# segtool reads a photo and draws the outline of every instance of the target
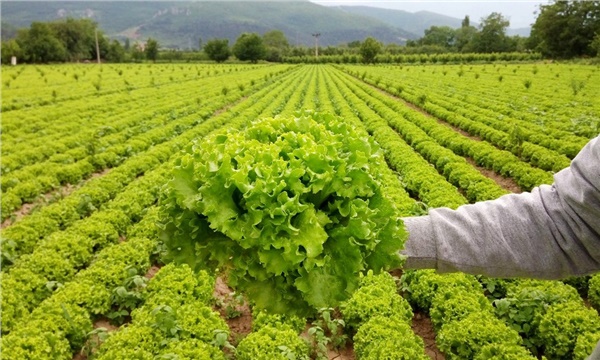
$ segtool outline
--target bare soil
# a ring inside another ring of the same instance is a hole
[[[522,190],[519,186],[514,179],[505,177],[500,175],[493,171],[482,167],[478,165],[471,157],[464,158],[475,168],[483,175],[491,179],[504,189],[513,193],[517,193],[517,194],[522,192]]]
[[[434,360],[445,360],[445,356],[441,353],[436,344],[435,339],[435,334],[433,326],[429,317],[422,313],[417,311],[413,317],[412,326],[413,331],[424,340],[425,346],[425,352],[427,356]]]
[[[214,310],[220,313],[221,317],[227,322],[230,330],[230,337],[229,341],[236,346],[238,342],[252,331],[252,313],[248,303],[244,300],[242,304],[236,303],[236,302],[233,296],[234,292],[225,282],[220,276],[216,280],[215,288],[213,295],[217,300],[220,305],[215,307]],[[239,314],[239,316],[233,317],[228,316],[229,311],[234,311]],[[230,310],[227,309],[229,305]]]
[[[152,265],[148,270],[144,277],[149,280],[152,279],[161,268],[163,266],[157,265]]]
[[[115,331],[119,329],[119,327],[111,324],[107,318],[101,318],[96,320],[93,324],[93,329],[104,328],[108,333]],[[82,352],[78,352],[74,354],[72,360],[87,360],[88,356]],[[99,343],[99,339],[98,339],[97,335],[93,335],[93,337],[87,340],[90,342],[94,342]]]

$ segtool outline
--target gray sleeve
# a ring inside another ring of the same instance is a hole
[[[462,206],[455,210],[444,208],[434,209],[426,216],[403,219],[410,235],[402,254],[408,257],[405,268],[431,268],[443,272],[460,271],[473,274],[480,274],[497,277],[531,277],[543,279],[554,279],[587,274],[600,271],[600,138],[598,137],[588,143],[572,162],[570,167],[555,174],[553,186],[544,185],[534,189],[529,193],[507,195],[495,200]]]

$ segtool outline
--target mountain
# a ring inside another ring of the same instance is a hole
[[[424,36],[424,31],[432,26],[448,26],[453,28],[457,28],[461,26],[462,19],[455,18],[427,11],[421,11],[414,13],[401,10],[386,9],[366,6],[337,6],[341,10],[351,14],[367,16],[384,22],[389,25],[401,28],[420,37]],[[472,23],[472,25],[477,26],[477,24]]]
[[[128,38],[142,41],[150,37],[157,39],[162,47],[185,48],[197,48],[199,39],[204,41],[214,38],[228,38],[232,44],[241,32],[256,32],[261,34],[272,29],[282,30],[286,35],[290,44],[313,46],[314,40],[313,33],[321,33],[319,44],[323,46],[336,45],[366,38],[372,36],[385,43],[403,43],[408,39],[417,39],[417,35],[378,19],[304,1],[202,1],[198,2],[126,1],[4,1],[0,3],[3,22],[8,22],[11,26],[25,27],[34,21],[52,21],[69,17],[94,19],[108,36],[116,38]]]
[[[350,14],[367,16],[381,21],[391,26],[397,27],[414,34],[418,37],[424,36],[424,31],[432,26],[448,26],[453,28],[457,28],[461,27],[462,19],[452,17],[428,11],[421,11],[413,13],[401,10],[387,9],[364,6],[338,6],[337,8]],[[516,29],[508,28],[506,32],[510,36],[514,35],[529,36],[531,28],[518,28]],[[480,25],[471,20],[470,25],[477,27]]]

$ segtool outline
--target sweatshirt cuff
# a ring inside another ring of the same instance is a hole
[[[405,269],[437,269],[437,245],[429,215],[427,216],[406,218],[402,219],[409,234],[409,238],[405,244],[405,248],[400,253],[408,257],[404,266]]]

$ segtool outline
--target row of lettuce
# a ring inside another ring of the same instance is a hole
[[[218,358],[223,354],[216,350],[225,343],[227,328],[221,319],[206,306],[211,302],[205,301],[212,292],[213,285],[206,275],[195,276],[185,267],[166,266],[145,288],[142,296],[126,296],[134,293],[133,288],[143,286],[144,281],[139,278],[149,267],[151,255],[157,252],[158,238],[154,227],[156,211],[153,207],[146,209],[153,195],[148,193],[146,203],[138,199],[142,213],[136,214],[143,220],[131,226],[124,225],[117,234],[128,239],[122,242],[115,241],[115,232],[111,233],[112,245],[107,244],[90,266],[78,273],[72,280],[66,277],[52,281],[58,289],[17,322],[4,326],[3,349],[10,358],[70,358],[72,352],[90,344],[84,340],[96,331],[92,331],[91,317],[116,313],[123,316],[122,310],[131,315],[132,323],[108,338],[95,355],[101,358],[129,357],[152,358],[156,356],[179,356],[183,358]],[[293,330],[272,320],[264,320],[270,325],[261,327],[261,316],[257,314],[253,332],[238,345],[237,353],[238,359],[274,358],[295,353],[307,355],[307,345],[296,335],[303,326],[304,320]],[[239,125],[262,114],[269,114],[286,107],[286,102],[270,102],[262,90],[253,100],[242,103],[227,118],[236,120],[231,126]],[[164,183],[166,164],[141,177],[139,186],[143,188],[158,189],[158,184]],[[280,84],[277,89],[284,100],[292,96],[292,85],[296,77]],[[413,335],[416,346],[422,354],[422,343]],[[10,271],[9,276],[17,269],[26,267],[19,262]],[[133,304],[138,305],[145,304],[133,311]],[[132,194],[124,192],[122,197],[127,198]],[[77,224],[68,228],[77,231]],[[51,280],[53,275],[45,273],[49,276],[44,280]],[[69,257],[65,252],[58,257]],[[409,329],[407,324],[401,330]],[[371,341],[366,341],[367,348]]]
[[[230,111],[205,121],[189,131],[130,159],[107,174],[94,180],[62,200],[46,207],[2,231],[2,241],[4,264],[2,275],[4,289],[2,301],[3,314],[2,321],[2,331],[6,333],[55,289],[45,285],[63,283],[71,279],[79,269],[86,267],[93,258],[96,251],[118,241],[124,234],[124,229],[132,223],[138,221],[145,208],[156,200],[158,186],[166,182],[167,160],[193,139],[204,135],[236,117],[241,110],[251,106],[253,102],[243,102]],[[277,84],[273,83],[253,95],[254,99],[258,99]],[[29,294],[29,298],[23,299],[23,293]],[[249,117],[259,115],[250,112]],[[288,81],[298,78],[297,74]]]
[[[264,112],[273,112],[280,104],[269,99],[277,94],[291,93],[293,83],[302,79],[302,73],[295,72],[285,76],[285,82],[279,80],[268,85],[228,111],[210,119],[168,143],[156,147],[150,157],[162,154],[163,157],[155,158],[153,170],[148,169],[145,174],[125,189],[116,199],[109,202],[91,216],[81,220],[74,220],[74,224],[65,224],[68,228],[64,231],[56,232],[39,241],[32,255],[23,257],[36,257],[43,263],[53,262],[61,266],[50,272],[55,266],[46,266],[42,269],[34,266],[38,261],[17,261],[12,268],[4,273],[2,280],[6,290],[3,295],[3,346],[6,354],[14,354],[15,358],[31,357],[36,358],[66,358],[82,347],[82,333],[88,333],[91,316],[108,316],[115,307],[122,310],[133,305],[125,296],[115,296],[115,291],[126,286],[130,278],[145,273],[150,264],[149,259],[152,254],[157,252],[158,238],[155,225],[156,213],[149,206],[157,200],[158,190],[165,183],[171,163],[165,161],[193,139],[202,137],[212,130],[221,128],[226,122],[238,126]],[[65,327],[65,321],[55,321],[50,314],[69,318],[82,313],[86,315],[79,328]],[[104,234],[103,223],[119,225],[114,229],[108,228]],[[89,267],[75,274],[76,270],[86,267],[91,257],[95,258]],[[46,354],[47,349],[63,349],[58,353]],[[37,326],[41,322],[55,323],[56,326]],[[76,307],[71,311],[60,311],[66,305]],[[104,178],[116,171],[125,168],[124,164],[115,169]],[[121,257],[113,258],[116,253],[125,255],[124,263]],[[44,249],[45,244],[53,245],[56,249]],[[100,247],[97,238],[107,239]],[[34,294],[28,298],[23,299],[23,294]],[[131,251],[139,251],[133,257]],[[73,332],[79,335],[73,339]],[[140,159],[130,163],[139,163]],[[99,250],[97,256],[92,253]]]
[[[401,282],[407,298],[415,308],[430,314],[437,332],[437,343],[440,349],[448,358],[465,359],[487,359],[503,356],[512,359],[534,359],[533,354],[543,353],[549,359],[586,358],[600,338],[600,318],[596,310],[588,308],[574,287],[557,281],[507,280],[480,278],[464,274],[440,275],[432,271],[424,270],[406,273]],[[340,75],[335,83],[339,91],[334,91],[332,97],[348,103],[351,110],[346,112],[345,117],[359,117],[386,152],[389,164],[398,172],[409,191],[430,206],[456,207],[466,203],[466,199],[448,195],[428,198],[432,190],[442,188],[447,184],[435,170],[425,174],[424,166],[407,167],[408,149],[401,147],[404,141],[399,137],[412,131],[395,127],[398,119],[407,115],[399,109],[400,116],[387,113],[375,99],[375,93],[360,100],[351,90],[356,91],[351,80]],[[582,292],[589,292],[590,302],[600,308],[600,276],[596,275],[588,283],[588,278],[578,279]],[[480,192],[477,201],[490,200],[500,196],[502,192]],[[426,147],[417,143],[415,150]],[[492,304],[485,295],[497,301]],[[421,185],[410,188],[413,182]],[[411,137],[424,136],[417,133]]]
[[[65,64],[56,65],[6,68],[3,72],[3,96],[2,113],[9,113],[14,110],[47,105],[81,99],[85,99],[144,88],[167,86],[172,83],[176,83],[182,86],[188,86],[200,79],[212,77],[219,77],[225,74],[236,74],[242,75],[247,71],[264,67],[264,65],[179,64],[115,64],[98,66],[94,65],[80,65]]]
[[[127,159],[169,139],[193,127],[216,111],[244,96],[257,87],[258,80],[266,75],[273,76],[278,69],[271,69],[266,67],[247,73],[244,79],[238,81],[248,82],[248,87],[238,88],[226,93],[220,91],[223,81],[227,81],[229,77],[214,79],[198,83],[206,91],[201,104],[187,100],[185,92],[175,90],[164,94],[152,94],[160,100],[141,113],[131,114],[132,110],[122,104],[116,112],[110,112],[105,116],[88,116],[97,120],[83,128],[82,123],[89,117],[84,115],[73,120],[74,127],[80,129],[77,134],[57,140],[41,136],[39,148],[35,146],[11,153],[10,148],[5,151],[9,153],[2,158],[2,220],[8,218],[25,203],[32,203],[42,195],[67,184],[75,185],[94,174],[119,165]],[[63,121],[56,128],[56,135],[64,134]],[[89,112],[93,114],[99,111],[94,106]]]
[[[136,170],[140,178],[133,181],[112,200],[101,201],[85,215],[67,217],[59,233],[47,217],[47,232],[30,240],[30,250],[16,256],[27,254],[2,275],[3,287],[7,284],[20,290],[3,294],[3,353],[10,358],[68,358],[95,339],[91,321],[98,316],[124,317],[131,315],[132,322],[109,337],[94,355],[103,358],[222,358],[222,347],[229,351],[227,326],[210,308],[214,277],[204,273],[194,275],[186,266],[166,266],[146,285],[142,277],[161,248],[155,228],[156,209],[152,206],[168,173],[169,163],[161,166],[180,146],[171,143],[155,147],[163,149],[152,154],[163,154],[144,170]],[[439,275],[429,271],[407,273],[402,282],[408,302],[397,294],[396,284],[390,276],[367,274],[352,298],[339,306],[347,329],[354,337],[354,348],[359,359],[379,359],[389,354],[398,359],[425,359],[422,340],[410,331],[411,304],[420,311],[429,312],[438,333],[438,346],[451,359],[490,359],[506,355],[510,359],[533,359],[523,344],[532,351],[544,351],[548,359],[585,358],[600,337],[598,314],[587,309],[574,289],[559,282],[505,281],[481,279],[466,275]],[[301,71],[271,83],[245,101],[174,139],[178,145],[222,126],[242,126],[247,120],[279,113],[287,113],[310,104],[338,114],[358,128],[364,127],[382,146],[388,162],[397,174],[385,170],[390,195],[405,215],[419,214],[419,206],[408,194],[433,207],[442,206],[456,207],[471,201],[491,199],[504,194],[503,190],[479,177],[421,133],[391,115],[383,98],[369,101],[361,96],[366,89],[343,74],[321,68]],[[271,359],[308,358],[310,349],[298,335],[303,330],[304,320],[255,313],[254,331],[237,345],[237,359]],[[441,168],[450,163],[446,171],[433,168],[404,141],[405,133],[422,144],[423,154],[442,152]],[[600,306],[600,278],[594,277],[589,284],[589,300]],[[25,293],[34,294],[24,307],[16,305]],[[129,164],[139,163],[132,158],[100,179]],[[455,187],[444,178],[454,171]],[[491,294],[497,299],[493,307],[485,295]],[[111,224],[112,228],[98,227],[103,222]],[[467,200],[456,188],[464,189]],[[10,317],[11,309],[20,315]],[[32,222],[28,231],[37,229]],[[5,326],[6,308],[9,316]]]
[[[519,73],[510,75],[498,75],[494,69],[452,67],[448,69],[396,67],[342,67],[345,71],[406,100],[422,108],[433,115],[475,135],[482,137],[500,147],[509,149],[513,147],[518,154],[535,163],[538,159],[547,158],[539,166],[547,170],[557,171],[567,160],[561,157],[573,158],[585,143],[599,132],[598,123],[592,120],[599,117],[600,109],[592,100],[600,93],[600,89],[593,80],[596,76],[594,67],[577,67],[575,73],[565,65],[554,70],[557,74],[571,73],[562,79],[551,78],[537,78],[538,86],[530,88],[517,86],[525,75]],[[573,91],[574,83],[581,84],[582,92],[575,96],[568,93]],[[533,145],[544,147],[553,152],[536,153],[539,149]],[[455,71],[477,76],[451,76]],[[466,119],[479,123],[478,127],[472,128]],[[493,130],[509,134],[510,138],[499,136]],[[562,90],[560,95],[556,84],[560,79]],[[501,67],[496,67],[498,71],[507,71]],[[505,79],[499,83],[496,77]],[[572,77],[570,85],[566,77]]]
[[[109,338],[99,349],[100,358],[138,357],[151,359],[166,353],[176,354],[182,358],[222,358],[222,353],[215,352],[215,347],[224,347],[228,353],[235,353],[235,358],[242,360],[257,359],[305,359],[323,354],[315,351],[315,340],[306,340],[307,335],[299,335],[305,330],[306,320],[292,315],[271,315],[255,310],[253,314],[252,332],[242,339],[235,349],[227,342],[228,328],[214,312],[197,304],[199,295],[190,297],[185,301],[180,301],[181,295],[192,292],[171,284],[192,283],[194,281],[172,278],[170,282],[165,281],[163,287],[165,295],[147,299],[143,306],[133,312],[132,323]],[[384,354],[395,354],[407,359],[425,359],[423,341],[413,333],[410,327],[412,312],[408,303],[397,292],[397,285],[389,274],[375,276],[368,274],[361,281],[360,288],[351,299],[341,305],[341,311],[346,321],[346,328],[356,333],[354,347],[360,359],[379,359]],[[307,96],[312,94],[322,75],[318,73],[302,89],[307,89]],[[400,189],[398,179],[387,169],[384,174],[390,182],[390,192],[396,187]],[[294,96],[288,103],[302,104],[303,98]],[[178,273],[189,272],[187,265],[178,267]],[[399,336],[405,339],[400,346],[392,340]],[[136,347],[143,335],[150,340]],[[188,310],[190,306],[196,307],[193,318]],[[204,326],[190,327],[189,322],[198,324],[202,322]],[[180,288],[175,295],[168,287]],[[265,109],[263,115],[271,113]],[[165,267],[158,274],[170,268]],[[201,271],[199,278],[205,278]],[[278,105],[270,107],[278,109]]]

